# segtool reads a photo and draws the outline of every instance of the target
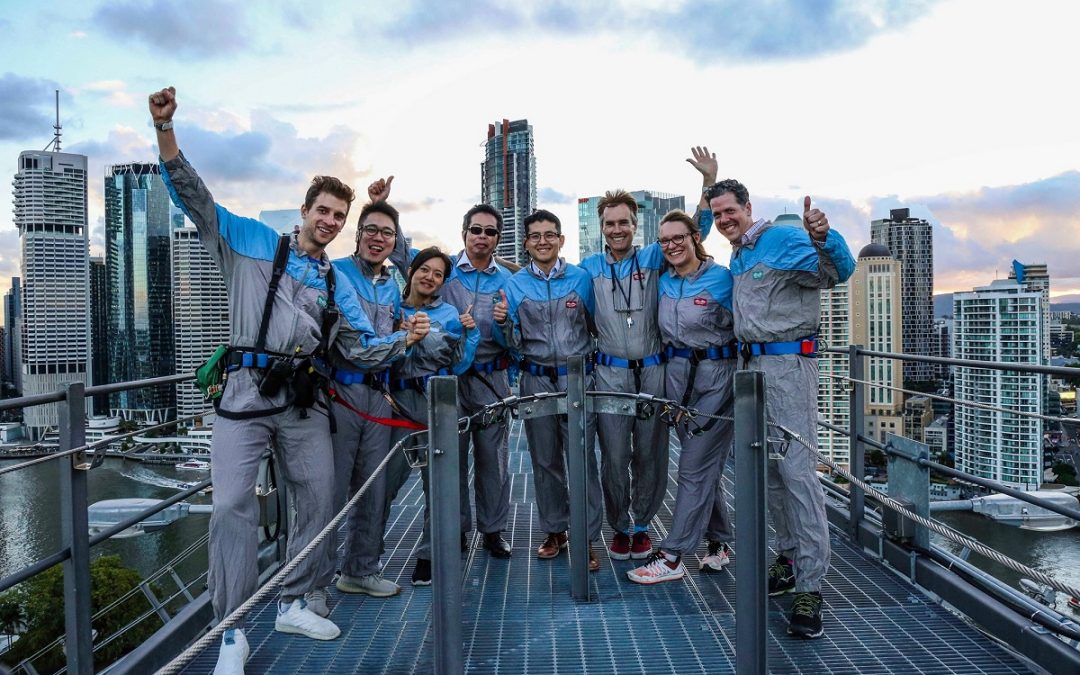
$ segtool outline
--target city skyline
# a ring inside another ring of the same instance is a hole
[[[693,144],[718,152],[721,174],[738,177],[750,188],[755,216],[797,212],[802,194],[810,194],[856,251],[869,241],[869,222],[900,206],[934,224],[936,292],[966,291],[1007,275],[1011,259],[1046,263],[1055,280],[1054,297],[1080,293],[1080,240],[1061,236],[1080,221],[1080,131],[1070,119],[1079,95],[1059,79],[1052,64],[1071,60],[1071,30],[1080,12],[1071,2],[1032,2],[1020,13],[1007,6],[962,0],[920,3],[845,3],[812,10],[782,3],[760,8],[722,2],[705,9],[691,3],[633,0],[565,6],[484,4],[488,12],[472,12],[469,5],[417,3],[379,9],[327,3],[301,13],[282,4],[256,8],[212,0],[197,0],[180,9],[160,0],[143,5],[107,3],[12,6],[0,22],[0,179],[10,182],[19,151],[45,146],[53,130],[53,89],[60,89],[64,150],[89,155],[91,254],[102,255],[104,209],[100,178],[108,164],[152,161],[156,153],[144,99],[150,91],[172,83],[179,92],[178,140],[222,203],[248,216],[265,209],[296,208],[311,174],[339,174],[362,192],[373,177],[395,174],[394,198],[417,245],[436,243],[456,251],[461,214],[480,197],[476,178],[483,155],[483,126],[495,119],[528,119],[537,136],[537,203],[571,224],[579,197],[644,186],[695,199],[701,179],[683,160]],[[18,273],[17,236],[8,205],[0,210],[0,288]],[[992,105],[992,98],[1019,83],[1038,96],[1024,105]],[[318,32],[326,48],[305,53],[295,35]],[[662,81],[670,95],[640,93],[641,81]],[[577,232],[567,227],[566,256],[577,258]],[[728,244],[716,237],[706,247],[723,262]],[[352,237],[343,236],[330,252],[343,256]]]

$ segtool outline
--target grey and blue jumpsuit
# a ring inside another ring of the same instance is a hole
[[[495,334],[500,343],[518,353],[521,358],[521,396],[528,396],[543,392],[566,392],[567,359],[571,356],[591,356],[593,351],[592,318],[594,303],[592,280],[586,271],[561,259],[547,277],[532,263],[512,276],[507,286],[508,317],[506,323],[497,325]],[[545,533],[561,533],[567,531],[569,516],[569,499],[564,457],[568,444],[568,424],[566,416],[550,416],[524,421],[526,436],[533,467],[535,495],[540,527]],[[595,449],[595,415],[586,415],[586,467],[588,536],[591,542],[599,537],[602,523],[602,500]],[[586,376],[588,389],[593,389],[592,373]]]
[[[750,357],[745,367],[765,374],[767,419],[769,425],[783,425],[811,443],[816,437],[818,374],[816,358],[816,334],[820,319],[820,290],[848,280],[856,264],[842,235],[830,229],[824,242],[813,242],[803,228],[776,225],[760,220],[752,226],[744,243],[735,247],[731,259],[735,332],[742,352]],[[782,460],[768,460],[768,493],[778,551],[794,561],[797,593],[819,591],[829,564],[830,544],[822,488],[816,476],[817,461],[814,452],[792,439]],[[769,436],[781,433],[770,426]]]
[[[664,360],[657,318],[657,281],[666,264],[658,244],[653,243],[643,248],[633,247],[631,254],[618,261],[609,253],[596,253],[579,264],[592,278],[596,309],[597,346],[595,379],[597,390],[664,396]],[[616,531],[630,535],[647,530],[650,522],[662,505],[666,492],[668,473],[668,435],[666,426],[656,415],[643,419],[626,415],[597,414],[597,425],[605,509],[609,525]],[[698,215],[703,239],[709,233],[713,221],[711,211],[701,211]]]
[[[471,305],[471,312],[479,334],[479,341],[471,368],[459,376],[458,383],[459,407],[463,416],[475,414],[486,406],[510,395],[508,372],[513,363],[511,356],[493,337],[492,309],[510,280],[511,273],[493,261],[486,269],[475,269],[463,250],[453,260],[453,269],[440,294],[445,301],[463,311]],[[488,426],[471,425],[468,431],[460,436],[459,449],[462,467],[460,492],[463,496],[462,531],[471,530],[472,520],[468,497],[468,454],[471,441],[473,458],[476,528],[481,533],[498,533],[505,529],[509,514],[510,494],[509,453],[508,447],[509,427],[508,417],[505,413]]]
[[[261,458],[271,444],[284,481],[296,507],[290,520],[287,555],[292,560],[332,518],[333,451],[325,397],[320,395],[314,408],[294,407],[289,386],[283,387],[275,396],[265,397],[258,390],[268,362],[299,359],[314,355],[321,343],[323,314],[327,301],[326,275],[331,263],[324,255],[318,260],[306,255],[293,239],[285,270],[275,295],[263,355],[254,353],[280,234],[261,222],[235,215],[215,203],[210,192],[183,155],[161,164],[163,178],[173,201],[197,227],[202,243],[222,271],[229,298],[231,356],[244,357],[230,362],[214,428],[211,450],[214,483],[213,510],[209,527],[209,584],[215,617],[222,620],[257,590],[258,505],[254,489]],[[341,314],[327,339],[351,363],[365,363],[386,353],[388,346],[376,343],[374,331],[355,299],[355,291],[347,278],[336,278],[334,299]],[[282,599],[287,602],[313,589],[327,551],[320,546],[288,575],[282,585]]]
[[[730,417],[733,403],[733,377],[737,365],[731,301],[732,279],[729,269],[706,258],[697,270],[681,278],[670,268],[659,280],[659,323],[667,357],[666,397],[710,415]],[[733,437],[732,421],[700,418],[678,424],[676,430],[681,443],[676,498],[670,530],[660,546],[663,550],[680,556],[695,551],[704,534],[710,542],[731,542],[733,537],[721,480]]]
[[[338,512],[380,465],[391,448],[391,427],[362,417],[353,411],[359,410],[374,418],[392,418],[391,408],[382,391],[389,379],[389,364],[406,353],[406,332],[393,330],[400,314],[400,291],[384,265],[377,276],[370,264],[356,254],[333,261],[337,276],[348,279],[356,290],[356,298],[374,329],[377,337],[374,342],[387,347],[373,358],[360,363],[351,362],[335,351],[330,356],[331,373],[336,394],[341,403],[335,406],[336,431],[333,435],[334,455],[334,513]],[[379,473],[347,517],[341,571],[351,577],[360,577],[380,572],[385,520],[386,472]],[[337,565],[336,546],[332,543],[327,552],[327,559],[319,577],[319,586],[329,586]]]
[[[426,385],[429,378],[436,375],[454,375],[459,377],[472,366],[481,334],[475,329],[466,331],[461,325],[457,308],[437,297],[432,303],[420,308],[402,305],[404,318],[408,319],[418,311],[424,311],[430,318],[431,328],[427,336],[413,346],[406,357],[394,364],[391,372],[390,389],[400,409],[411,419],[426,424],[428,417],[428,402],[426,396]],[[409,477],[412,470],[403,453],[397,452],[391,459],[387,469],[387,509]],[[430,560],[430,506],[425,498],[423,534],[415,552],[416,557]],[[397,429],[392,439],[395,444],[411,432]],[[429,495],[428,488],[428,472],[426,466],[422,472],[425,496]],[[468,492],[461,492],[462,501],[468,501]]]

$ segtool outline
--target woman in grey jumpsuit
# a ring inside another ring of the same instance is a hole
[[[669,267],[659,280],[659,324],[667,358],[666,396],[705,414],[731,417],[732,383],[737,361],[731,306],[732,277],[728,269],[705,254],[697,225],[688,214],[678,210],[667,213],[661,222],[659,242]],[[681,443],[676,502],[670,532],[646,564],[627,573],[629,580],[646,585],[681,579],[686,573],[681,557],[696,550],[704,534],[709,539],[708,553],[701,561],[702,572],[719,571],[728,561],[727,543],[733,538],[720,480],[733,438],[731,421],[701,417],[681,420],[675,427]]]
[[[427,418],[426,382],[434,375],[462,375],[471,367],[481,336],[471,315],[471,306],[460,310],[440,299],[439,294],[452,269],[451,259],[438,248],[432,247],[416,253],[409,267],[402,305],[402,318],[405,323],[418,311],[426,313],[431,323],[431,332],[407,352],[405,358],[393,364],[390,389],[401,415],[423,423]],[[415,551],[416,563],[412,580],[413,585],[428,585],[431,579],[428,511],[425,507],[423,534]],[[411,469],[402,453],[395,453],[387,468],[387,505],[391,502],[408,479]],[[422,472],[426,496],[427,492],[427,469]],[[393,439],[395,443],[405,434],[398,432]]]

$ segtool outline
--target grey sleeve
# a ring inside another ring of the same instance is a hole
[[[200,240],[226,276],[231,250],[221,235],[218,208],[211,193],[195,170],[182,154],[167,162],[162,162],[162,176],[173,202],[193,222],[199,233]]]

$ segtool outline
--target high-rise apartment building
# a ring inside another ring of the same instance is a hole
[[[850,400],[845,379],[849,374],[849,359],[847,354],[820,352],[817,359],[819,372],[818,395],[818,412],[820,419],[847,430],[850,424]],[[820,322],[819,339],[830,347],[846,349],[850,343],[850,288],[848,282],[843,282],[830,289],[823,289],[820,293]],[[850,441],[847,435],[819,426],[817,430],[819,451],[840,465],[846,467],[850,465]]]
[[[1028,290],[1014,280],[1001,279],[971,292],[954,294],[953,353],[955,358],[1012,363],[1037,364],[1041,362],[1043,343],[1041,316],[1042,293]],[[978,408],[958,402],[955,406],[955,456],[958,469],[1023,490],[1036,490],[1041,483],[1043,423],[1039,418]],[[973,402],[1030,413],[1042,413],[1044,378],[1038,374],[953,366],[955,397],[958,401]]]
[[[638,204],[637,221],[637,228],[634,239],[634,245],[644,246],[657,240],[660,220],[668,211],[675,209],[685,210],[685,196],[650,190],[637,190],[630,193]],[[606,250],[597,209],[601,196],[578,198],[579,247],[580,259]]]
[[[201,242],[196,228],[189,226],[172,231],[172,283],[174,291],[172,321],[175,328],[175,362],[174,369],[176,373],[193,373],[219,345],[229,343],[228,299],[222,274]],[[197,415],[211,407],[204,399],[192,381],[175,384],[178,420]],[[196,426],[196,422],[184,422],[185,426]]]
[[[172,222],[169,197],[157,163],[132,163],[112,166],[105,177],[105,236],[108,306],[109,354],[109,381],[116,383],[174,374],[174,328],[172,322],[171,230]],[[160,422],[170,418],[176,404],[173,385],[159,385],[111,394],[110,401],[111,414],[151,422]]]
[[[23,395],[35,395],[57,391],[70,382],[87,382],[90,357],[89,270],[87,204],[87,156],[47,151],[26,151],[19,154],[17,173],[14,178],[14,221],[21,238],[23,296],[21,325],[19,334]],[[32,439],[37,440],[59,423],[56,403],[28,408],[24,411],[24,420]]]
[[[101,385],[109,382],[108,293],[107,272],[104,258],[99,256],[90,257],[90,291],[91,305],[89,309],[91,316],[91,374],[90,381],[92,385]],[[109,415],[108,394],[93,396],[93,415]]]
[[[4,294],[4,341],[3,380],[11,384],[16,392],[21,391],[21,363],[19,338],[21,318],[21,277],[12,277],[10,289]]]
[[[496,255],[520,264],[525,260],[523,224],[524,219],[536,209],[537,197],[533,128],[525,119],[512,121],[503,118],[501,123],[489,124],[485,146],[485,158],[481,166],[481,200],[499,210],[503,219],[502,232]]]
[[[888,249],[880,244],[872,243],[865,246],[859,254],[856,269],[850,281],[852,301],[851,320],[852,342],[873,351],[894,353],[902,351],[903,327],[901,314],[902,263],[893,257]],[[903,394],[896,390],[903,387],[903,368],[901,363],[893,359],[882,357],[868,357],[865,361],[864,377],[868,381],[882,386],[870,386],[865,389],[865,432],[868,437],[884,442],[886,433],[901,434],[903,427]]]
[[[952,318],[936,319],[932,327],[932,338],[930,355],[943,358],[951,358],[951,334]],[[947,380],[951,372],[951,367],[945,364],[931,364],[932,372],[935,379],[942,380]]]
[[[871,241],[886,247],[896,259],[902,261],[902,296],[903,352],[912,355],[929,355],[932,337],[933,315],[933,239],[931,223],[924,219],[910,217],[909,208],[891,209],[889,218],[871,221]],[[921,362],[904,362],[904,379],[915,382],[925,382],[933,379],[933,370],[930,364]]]
[[[1050,289],[1051,285],[1047,265],[1043,263],[1035,264],[1025,264],[1014,260],[1009,274],[1009,279],[1014,280],[1029,291],[1038,292],[1042,298],[1040,315],[1043,328],[1043,341],[1042,348],[1043,364],[1048,363],[1051,355],[1050,336],[1048,328],[1050,324]]]

